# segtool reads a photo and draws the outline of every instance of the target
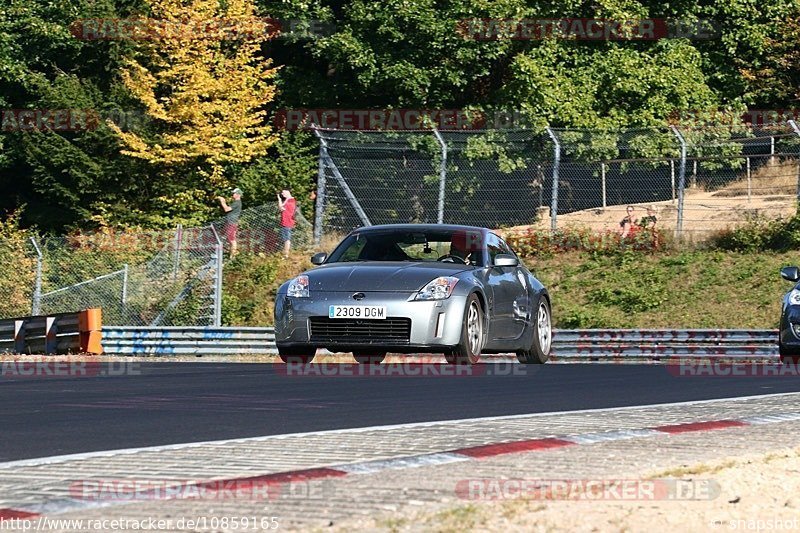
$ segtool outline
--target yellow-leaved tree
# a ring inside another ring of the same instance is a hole
[[[136,20],[129,35],[142,42],[139,58],[128,62],[121,74],[125,86],[144,107],[153,124],[147,135],[121,130],[113,124],[109,124],[125,145],[122,153],[151,162],[167,171],[181,168],[188,164],[199,169],[208,182],[202,185],[217,188],[227,185],[222,170],[226,163],[244,163],[264,154],[278,139],[265,120],[265,107],[275,96],[274,77],[276,70],[269,59],[258,56],[262,43],[275,35],[267,20],[257,17],[252,0],[150,0],[151,18]]]

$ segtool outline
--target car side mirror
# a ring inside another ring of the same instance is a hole
[[[326,260],[328,256],[326,252],[319,252],[321,253],[314,254],[311,258],[311,263],[315,265],[319,265],[323,264]]]
[[[519,265],[519,261],[517,257],[509,254],[497,254],[494,259],[494,267],[515,267]]]
[[[793,282],[797,282],[800,278],[800,269],[796,266],[785,267],[781,268],[780,272],[783,279]]]

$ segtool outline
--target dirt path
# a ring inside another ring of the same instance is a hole
[[[762,217],[770,219],[781,217],[785,218],[794,215],[796,211],[796,198],[792,195],[753,196],[748,200],[747,196],[721,196],[719,192],[691,191],[685,196],[683,229],[687,234],[701,237],[710,233],[732,227],[755,217]],[[558,219],[558,226],[562,228],[570,226],[588,226],[594,231],[619,231],[619,222],[626,214],[624,204],[605,208],[591,209],[560,215]],[[654,208],[658,219],[658,227],[666,231],[676,230],[677,224],[677,200],[644,204],[632,204],[635,209],[634,217],[638,219],[646,215],[647,206]],[[545,229],[550,229],[550,219],[545,217],[533,226],[516,226],[503,230],[506,234],[525,230],[530,227]]]

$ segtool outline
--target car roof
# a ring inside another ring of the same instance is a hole
[[[405,224],[386,224],[369,226],[365,226],[352,230],[352,233],[361,233],[373,231],[389,230],[408,231],[466,231],[489,232],[489,229],[481,227],[463,225],[441,224],[419,224],[407,223]]]

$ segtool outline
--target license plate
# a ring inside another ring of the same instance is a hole
[[[386,319],[386,308],[383,306],[369,306],[347,305],[331,305],[329,308],[329,318],[334,319],[360,318],[363,319]]]

